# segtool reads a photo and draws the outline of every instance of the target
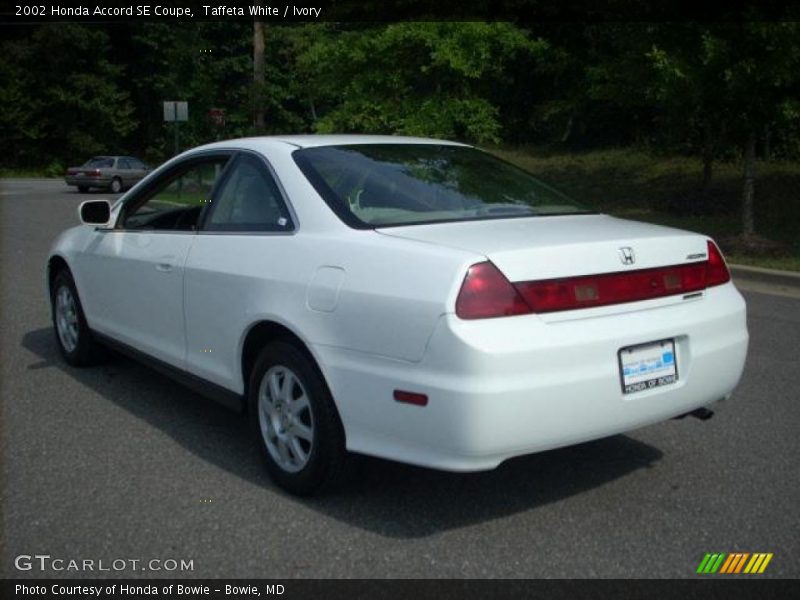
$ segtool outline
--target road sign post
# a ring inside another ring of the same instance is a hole
[[[176,156],[179,152],[179,122],[188,120],[188,102],[184,101],[164,101],[163,105],[164,117],[164,122],[174,122],[174,150]]]
[[[216,108],[211,108],[208,112],[208,117],[212,125],[216,130],[216,139],[218,142],[221,138],[221,134],[223,129],[225,125],[225,113],[224,109]]]

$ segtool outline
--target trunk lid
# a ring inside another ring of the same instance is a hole
[[[379,228],[377,232],[385,235],[436,244],[478,253],[491,260],[511,282],[518,282],[618,272],[703,261],[707,259],[707,236],[666,227],[593,214],[472,221]]]

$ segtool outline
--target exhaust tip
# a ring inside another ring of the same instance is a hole
[[[689,414],[694,417],[704,421],[711,419],[715,412],[705,407],[701,407],[690,413]]]
[[[706,421],[712,418],[715,412],[705,407],[702,407],[690,412],[679,415],[673,418],[676,420],[680,420],[688,416],[691,416],[703,421]]]

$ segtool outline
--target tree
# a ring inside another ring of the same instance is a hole
[[[262,98],[265,78],[264,68],[265,60],[264,29],[263,21],[255,20],[253,24],[253,65],[254,99],[254,126],[257,132],[263,132],[264,126],[264,110]]]
[[[124,68],[109,61],[109,35],[102,30],[75,24],[53,24],[39,27],[27,38],[7,41],[0,49],[3,59],[0,69],[7,84],[0,95],[6,106],[0,125],[3,139],[15,143],[16,150],[14,160],[19,166],[36,166],[54,163],[61,164],[85,160],[92,153],[117,152],[136,125],[132,117],[134,109],[129,95],[122,87]]]
[[[798,89],[800,85],[800,24],[792,22],[743,22],[707,26],[685,25],[671,39],[654,46],[650,54],[657,77],[653,94],[674,120],[682,120],[690,127],[700,124],[705,138],[704,160],[706,177],[710,178],[711,148],[721,141],[733,142],[743,150],[742,234],[746,238],[752,238],[756,230],[754,212],[756,169],[756,149],[759,133],[776,124],[789,124],[800,116]]]
[[[357,28],[320,38],[305,51],[298,61],[303,72],[309,75],[309,85],[315,89],[316,130],[321,132],[352,131],[371,133],[395,133],[456,138],[480,142],[499,142],[500,125],[498,109],[489,99],[506,66],[518,55],[538,51],[543,47],[540,42],[530,40],[523,31],[508,23],[464,23],[420,22],[385,25],[366,29]],[[328,107],[325,111],[318,110],[320,106]]]

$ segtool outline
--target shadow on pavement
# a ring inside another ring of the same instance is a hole
[[[619,435],[596,441],[510,460],[494,471],[470,474],[447,473],[366,457],[359,458],[356,476],[346,487],[327,496],[309,499],[290,499],[330,517],[379,535],[397,538],[416,538],[499,518],[561,500],[607,483],[642,468],[648,468],[663,456],[658,449],[624,435]],[[112,354],[107,364],[92,369],[75,369],[65,364],[58,354],[51,328],[43,328],[27,333],[21,344],[40,359],[28,366],[29,371],[56,367],[97,394],[164,432],[193,454],[236,476],[262,487],[270,494],[282,494],[270,481],[264,469],[246,419],[190,391],[169,379],[127,358]]]

